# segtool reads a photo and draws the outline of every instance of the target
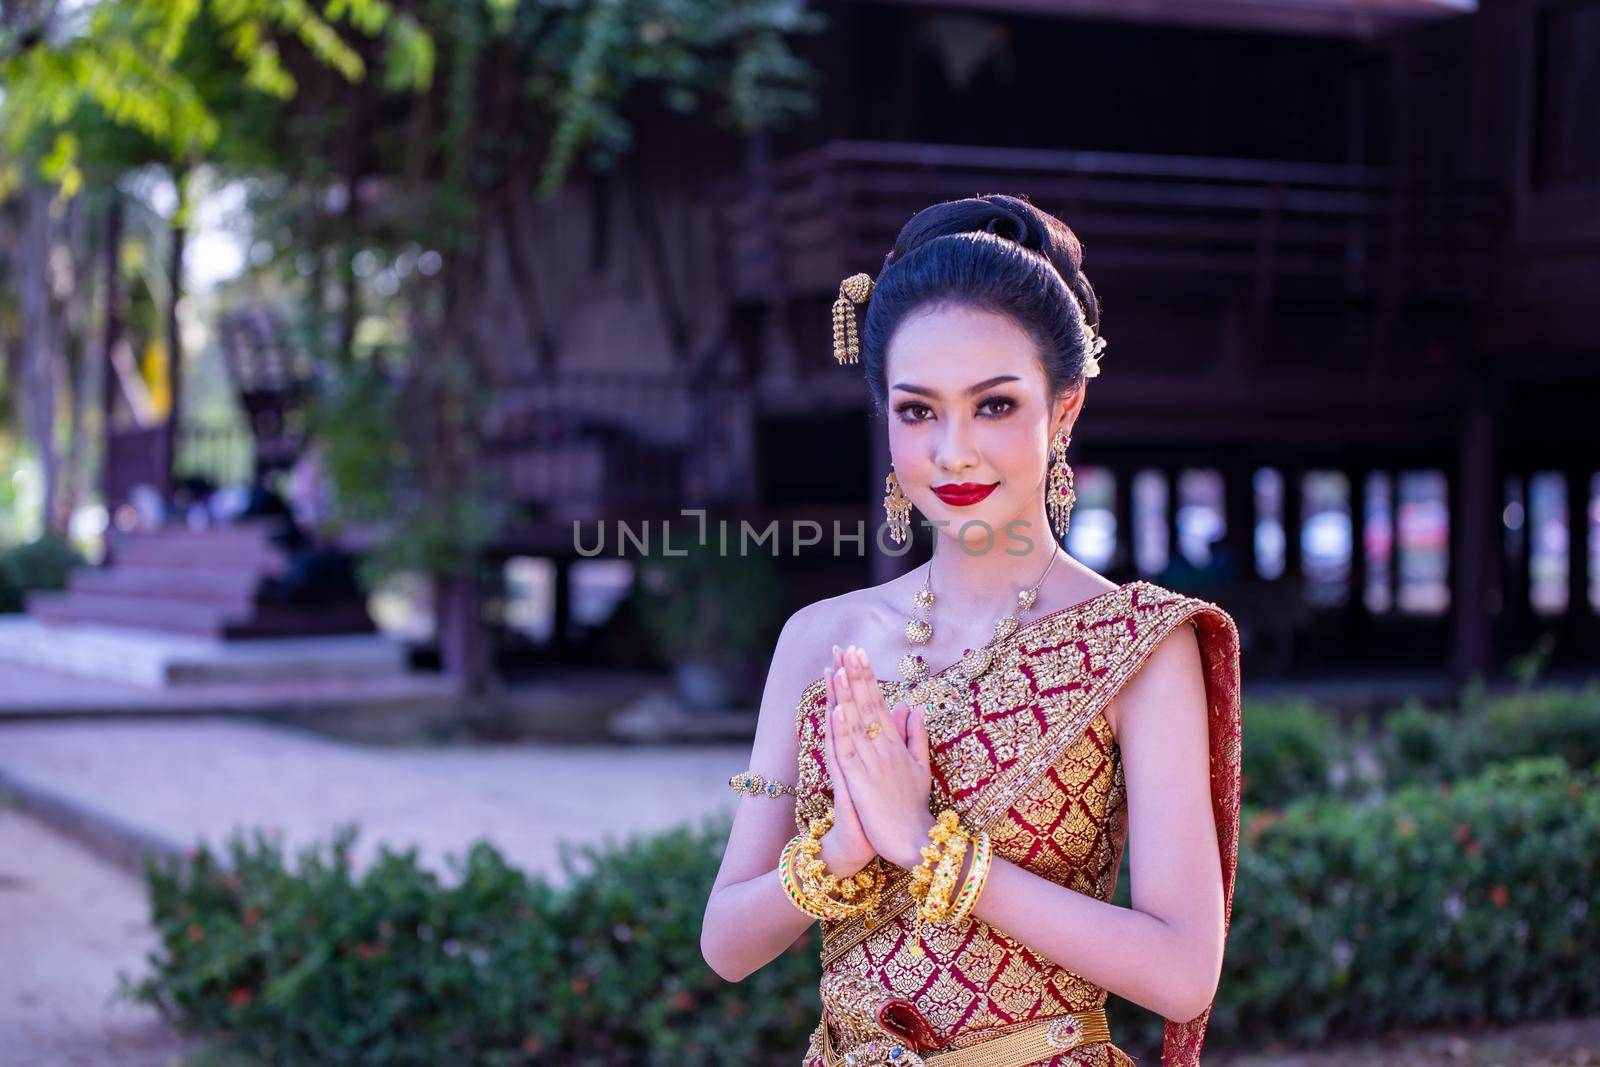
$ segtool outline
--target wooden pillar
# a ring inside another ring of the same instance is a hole
[[[1490,600],[1492,557],[1498,549],[1494,534],[1499,525],[1499,514],[1494,413],[1481,399],[1470,407],[1461,424],[1457,467],[1450,482],[1448,508],[1451,586],[1452,644],[1451,671],[1453,680],[1462,684],[1474,675],[1486,675],[1492,668],[1493,605]]]
[[[551,645],[557,651],[564,652],[570,648],[571,634],[572,585],[571,578],[572,559],[558,558],[553,561],[552,591],[553,599]]]
[[[1351,549],[1349,574],[1350,592],[1347,607],[1350,620],[1359,629],[1364,629],[1370,615],[1365,602],[1365,591],[1370,572],[1365,543],[1365,523],[1369,504],[1368,487],[1370,469],[1363,465],[1353,468],[1346,473],[1350,483]]]
[[[1589,600],[1589,552],[1588,517],[1590,502],[1590,483],[1592,472],[1587,466],[1567,468],[1564,472],[1566,495],[1566,520],[1568,532],[1568,595],[1565,619],[1567,633],[1580,634],[1588,630],[1592,615]]]
[[[1521,501],[1524,515],[1523,536],[1521,540],[1518,567],[1521,578],[1521,597],[1518,607],[1519,617],[1530,633],[1534,622],[1534,609],[1532,599],[1532,565],[1534,533],[1532,504],[1534,499],[1532,484],[1536,471],[1524,470],[1521,485]]]
[[[1257,570],[1255,554],[1255,519],[1253,473],[1253,465],[1245,459],[1236,458],[1224,467],[1225,540],[1233,571],[1229,578],[1234,581],[1247,581],[1255,577]]]
[[[1391,544],[1390,563],[1388,576],[1391,613],[1397,616],[1401,613],[1400,594],[1402,584],[1401,573],[1402,556],[1401,529],[1399,518],[1401,471],[1397,469],[1391,469],[1387,472],[1390,485]]]
[[[1136,544],[1136,530],[1134,514],[1134,472],[1131,468],[1117,467],[1113,469],[1114,485],[1114,507],[1117,547],[1113,557],[1113,565],[1117,572],[1131,578],[1137,573]]]
[[[1502,630],[1513,634],[1522,627],[1524,607],[1527,601],[1526,572],[1523,566],[1523,546],[1526,541],[1528,527],[1525,509],[1524,477],[1521,472],[1505,469],[1500,474],[1501,497],[1500,506],[1505,507],[1514,502],[1524,512],[1521,528],[1514,532],[1516,549],[1513,555],[1511,540],[1513,535],[1502,522],[1497,528],[1496,549],[1501,559],[1499,608],[1502,618]],[[1507,484],[1512,478],[1516,479],[1515,496],[1509,492]]]
[[[1166,509],[1165,513],[1167,533],[1168,559],[1167,566],[1169,570],[1180,562],[1181,557],[1178,516],[1180,470],[1176,468],[1163,468],[1166,490]]]
[[[1284,568],[1282,579],[1290,584],[1298,596],[1303,595],[1302,558],[1301,536],[1303,524],[1302,470],[1296,466],[1285,466],[1283,470],[1282,519],[1284,534]]]

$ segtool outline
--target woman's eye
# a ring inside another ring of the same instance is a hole
[[[927,405],[913,402],[909,402],[898,406],[896,410],[902,420],[908,422],[923,421],[931,414],[931,410]]]
[[[990,397],[981,402],[979,408],[981,412],[994,416],[1006,415],[1016,404],[1008,397]]]

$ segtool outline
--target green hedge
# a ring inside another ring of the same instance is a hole
[[[153,975],[122,986],[124,996],[155,1005],[186,1029],[232,1039],[244,1051],[279,1066],[357,1064],[364,1067],[454,1064],[662,1065],[754,1062],[773,1048],[802,1049],[818,1015],[816,934],[739,986],[726,984],[705,965],[699,951],[700,920],[726,833],[726,825],[676,831],[615,849],[571,851],[562,860],[569,882],[559,889],[506,864],[494,847],[479,841],[443,880],[419,865],[415,851],[384,852],[359,878],[349,871],[354,829],[342,828],[328,847],[303,850],[293,871],[279,846],[260,835],[228,841],[229,871],[205,848],[183,861],[147,862],[145,870],[160,947],[152,956]]]
[[[1580,768],[1600,762],[1600,678],[1581,688],[1543,687],[1492,698],[1470,693],[1459,710],[1433,711],[1414,701],[1385,717],[1380,736],[1385,777],[1392,783],[1451,781],[1475,773],[1491,765],[1524,756],[1555,755]]]
[[[1341,777],[1348,781],[1355,747],[1341,729],[1334,715],[1307,700],[1248,702],[1243,710],[1242,787],[1243,802],[1264,806],[1281,806],[1299,797],[1330,791]]]
[[[349,829],[327,849],[304,851],[293,874],[271,842],[231,840],[232,873],[204,849],[185,862],[146,865],[159,940],[153,976],[126,990],[200,1032],[226,1034],[267,1063],[393,1065],[448,1063],[598,1065],[749,1064],[777,1054],[798,1060],[818,1013],[816,933],[737,986],[721,982],[699,957],[699,923],[727,830],[721,822],[566,858],[570,881],[560,889],[511,869],[487,843],[474,846],[448,885],[419,867],[414,852],[387,853],[360,879],[349,874]],[[1600,768],[1576,769],[1554,756],[1497,766],[1454,786],[1416,784],[1375,802],[1312,797],[1281,809],[1247,808],[1225,970],[1208,1040],[1219,1045],[1356,1037],[1396,1026],[1548,1017],[1600,1011],[1600,911],[1588,899],[1600,878]],[[1159,1048],[1160,1019],[1134,1006],[1113,1002],[1113,1031],[1124,1048]]]
[[[65,539],[52,534],[46,534],[37,540],[0,550],[0,613],[19,612],[25,608],[25,593],[36,590],[52,591],[65,588],[69,571],[85,562]]]
[[[1376,1033],[1393,1026],[1554,1017],[1600,1010],[1600,912],[1591,899],[1600,878],[1600,795],[1595,792],[1597,768],[1575,769],[1558,757],[1537,757],[1497,766],[1455,785],[1412,785],[1377,803],[1358,806],[1331,799],[1304,800],[1283,811],[1252,811],[1245,816],[1233,922],[1215,1022],[1219,1036],[1318,1040]]]
[[[1304,700],[1248,702],[1244,708],[1243,799],[1246,804],[1277,808],[1309,796],[1340,796],[1353,800],[1414,783],[1452,782],[1478,773],[1490,766],[1525,756],[1556,755],[1578,768],[1600,762],[1600,678],[1581,688],[1541,687],[1489,698],[1480,690],[1469,690],[1459,707],[1435,709],[1415,700],[1383,715],[1371,740],[1344,731],[1331,711]],[[1358,749],[1370,747],[1370,759],[1358,760]]]

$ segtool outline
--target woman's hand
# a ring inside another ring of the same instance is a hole
[[[929,809],[931,774],[928,737],[922,709],[911,710],[902,702],[889,710],[865,652],[853,646],[835,657],[842,660],[829,685],[840,696],[830,725],[839,764],[862,827],[876,851],[898,866],[909,869],[921,861],[920,850],[934,821]]]
[[[835,673],[842,665],[842,651],[836,644],[832,649],[833,667],[824,672],[828,714],[828,720],[824,727],[824,753],[834,799],[835,816],[833,825],[823,837],[821,857],[830,873],[842,877],[855,873],[867,864],[877,852],[863,829],[850,790],[840,767],[834,740],[834,710],[840,699],[840,689],[835,680]]]

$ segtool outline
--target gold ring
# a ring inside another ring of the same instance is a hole
[[[876,720],[869,722],[866,728],[865,733],[867,740],[875,740],[882,730],[881,723]]]

